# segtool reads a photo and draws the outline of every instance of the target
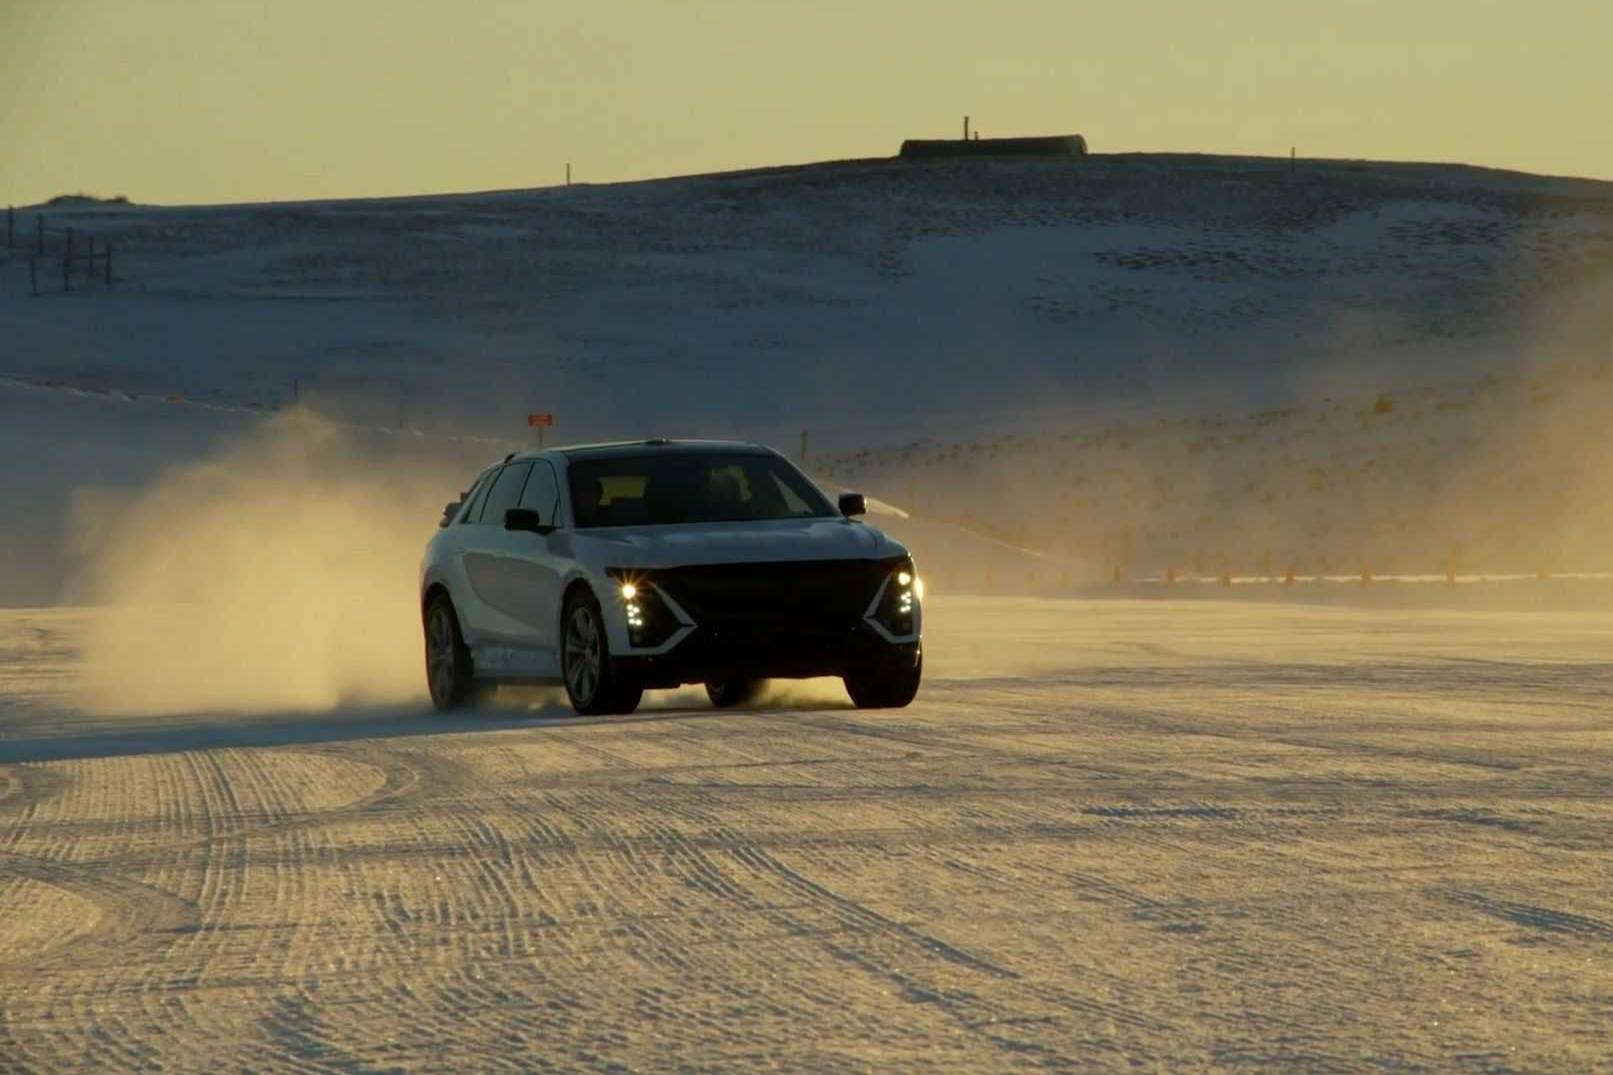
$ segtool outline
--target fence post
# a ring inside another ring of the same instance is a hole
[[[112,245],[109,241],[106,245],[104,256],[105,266],[105,283],[110,286],[113,280],[112,271]]]
[[[92,234],[88,239],[88,246],[87,267],[86,276],[87,282],[93,284],[95,273],[95,241]]]
[[[63,268],[63,274],[64,292],[70,292],[70,282],[73,230],[70,226],[66,231],[66,237],[62,262]]]
[[[36,217],[36,231],[37,235],[36,252],[39,256],[43,256],[45,252],[44,225],[44,216],[41,214]]]
[[[38,296],[39,290],[37,271],[37,255],[30,255],[29,262],[32,295]]]

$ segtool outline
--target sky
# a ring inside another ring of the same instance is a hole
[[[26,205],[60,193],[83,192],[168,204],[279,200],[535,187],[563,182],[568,161],[577,180],[599,182],[894,153],[904,137],[953,137],[968,113],[983,136],[1083,133],[1094,152],[1167,151],[1455,161],[1547,173],[1613,178],[1613,76],[1608,75],[1613,6],[1608,0],[1105,0],[387,0],[0,0],[0,202]]]

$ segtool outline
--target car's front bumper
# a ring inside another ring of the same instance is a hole
[[[652,688],[732,679],[829,677],[890,662],[917,661],[921,616],[910,557],[881,560],[770,562],[699,566],[639,572],[610,569],[613,580],[633,583],[636,595],[616,609],[627,645],[616,649],[618,670]]]
[[[736,679],[798,678],[844,675],[851,671],[873,667],[910,666],[918,660],[921,644],[917,639],[891,642],[865,622],[831,630],[793,630],[785,624],[720,627],[698,627],[666,653],[648,656],[628,654],[615,659],[618,672],[650,689]]]

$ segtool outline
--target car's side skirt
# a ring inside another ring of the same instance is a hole
[[[475,678],[479,680],[543,679],[559,681],[560,671],[556,654],[529,646],[518,646],[494,642],[470,644]]]

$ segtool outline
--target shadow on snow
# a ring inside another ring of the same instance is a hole
[[[569,708],[553,704],[531,709],[488,707],[445,713],[408,706],[352,708],[328,712],[304,712],[245,715],[189,714],[152,718],[112,718],[118,725],[97,724],[52,735],[0,740],[0,764],[59,761],[227,749],[278,747],[385,738],[474,734],[514,730],[570,729],[735,715],[764,717],[771,714],[845,708],[834,703],[804,704],[785,701],[748,709],[718,710],[702,704],[648,706],[628,716],[576,717]]]

